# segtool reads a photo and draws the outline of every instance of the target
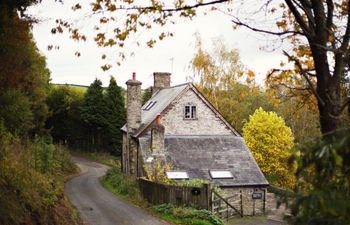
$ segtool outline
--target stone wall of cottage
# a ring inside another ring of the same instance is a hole
[[[166,115],[162,115],[161,122],[164,126],[166,135],[232,135],[233,133],[222,121],[200,98],[191,88],[187,92],[182,95],[182,97],[169,107],[165,114]],[[197,119],[184,119],[184,107],[189,103],[196,105],[196,111]]]
[[[266,195],[267,191],[266,188],[250,187],[231,187],[229,188],[221,188],[223,192],[223,197],[228,198],[228,202],[238,209],[239,210],[241,210],[241,206],[243,209],[243,215],[246,216],[250,216],[261,215],[265,213],[267,209]],[[262,194],[260,199],[254,199],[253,197],[253,193],[257,194],[258,193]]]

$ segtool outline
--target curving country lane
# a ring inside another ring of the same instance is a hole
[[[77,209],[84,222],[90,225],[168,225],[168,224],[148,214],[146,211],[118,198],[103,188],[98,180],[104,175],[108,168],[107,166],[95,162],[81,157],[73,157],[73,161],[81,168],[81,174],[67,182],[65,186],[65,191],[70,201]]]

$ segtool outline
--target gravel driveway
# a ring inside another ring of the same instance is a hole
[[[82,219],[89,225],[166,225],[168,224],[150,215],[142,209],[128,203],[116,197],[101,186],[99,179],[104,175],[108,168],[107,166],[94,162],[84,158],[77,157],[73,157],[74,162],[81,168],[81,175],[72,179],[66,183],[65,191],[70,201],[77,209]]]

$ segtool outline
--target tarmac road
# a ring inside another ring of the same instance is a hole
[[[81,217],[86,224],[93,225],[166,225],[168,224],[150,215],[144,210],[133,205],[118,198],[103,188],[98,180],[104,175],[108,168],[107,166],[94,162],[84,158],[77,157],[73,157],[73,161],[81,168],[81,174],[67,182],[65,186],[65,191],[70,201],[77,209]]]

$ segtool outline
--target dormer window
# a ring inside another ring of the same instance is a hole
[[[184,119],[195,119],[197,118],[196,113],[197,109],[196,111],[196,105],[195,105],[192,103],[188,103],[185,105],[184,112]]]

